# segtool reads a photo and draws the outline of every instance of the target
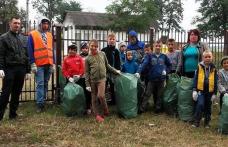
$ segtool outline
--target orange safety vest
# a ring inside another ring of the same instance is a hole
[[[42,39],[41,33],[37,31],[33,31],[30,33],[33,39],[34,47],[34,53],[35,63],[37,66],[48,65],[48,64],[53,65],[53,46],[52,42],[53,44],[52,34],[50,32],[46,32],[47,40],[47,44],[44,43]]]

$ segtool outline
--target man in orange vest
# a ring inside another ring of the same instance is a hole
[[[39,29],[37,30],[31,31],[28,39],[29,57],[30,57],[31,71],[35,74],[36,84],[36,96],[37,112],[39,113],[43,111],[44,109],[44,105],[47,93],[48,87],[48,82],[50,78],[50,76],[54,70],[55,69],[54,62],[53,43],[53,39],[52,35],[49,31],[51,25],[49,20],[45,18],[43,19],[42,19],[39,25]]]

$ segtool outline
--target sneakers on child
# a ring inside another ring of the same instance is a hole
[[[191,127],[198,128],[200,124],[198,123],[200,122],[195,122],[191,125],[193,126]]]
[[[99,115],[96,115],[96,121],[101,122],[105,121],[104,120],[104,118]]]

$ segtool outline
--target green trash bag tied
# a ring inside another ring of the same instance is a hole
[[[133,118],[137,116],[138,109],[137,104],[138,103],[137,96],[137,82],[138,80],[136,76],[135,78],[135,75],[127,73],[124,73],[119,76],[116,77],[114,81],[114,86],[116,101],[118,113],[125,118]]]
[[[181,77],[180,81],[177,86],[178,102],[178,115],[180,119],[180,120],[187,121],[192,121],[193,119],[193,109],[194,109],[192,97],[193,82],[193,78]]]
[[[65,87],[64,89],[62,101],[62,107],[64,111],[64,113],[68,116],[83,115],[85,112],[86,104],[86,100],[84,95],[84,91],[82,87],[77,84],[69,82]]]

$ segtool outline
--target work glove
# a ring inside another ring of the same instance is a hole
[[[52,74],[55,70],[55,64],[54,64],[50,66],[50,70]]]
[[[5,75],[4,70],[0,70],[0,78],[4,78]]]
[[[214,102],[217,98],[217,97],[214,93],[211,98],[211,101]]]
[[[226,93],[223,95],[227,97],[228,95],[228,93]]]
[[[140,78],[140,74],[139,73],[135,73],[135,76],[138,78]]]
[[[90,92],[91,92],[91,87],[86,87],[86,90]]]
[[[121,72],[122,71],[118,70],[116,71],[119,76],[121,73]]]
[[[164,69],[162,72],[162,75],[166,76],[164,75],[166,75],[166,71]]]
[[[31,65],[31,69],[32,73],[36,73],[37,71],[37,67],[35,63],[32,63]]]
[[[76,83],[80,78],[80,75],[74,75],[73,78]]]
[[[68,80],[69,82],[74,83],[74,78],[70,77]]]
[[[25,76],[25,80],[30,80],[31,78],[31,74],[29,73],[28,72]]]
[[[197,91],[193,91],[192,96],[193,100],[196,101],[197,101],[198,95]]]

